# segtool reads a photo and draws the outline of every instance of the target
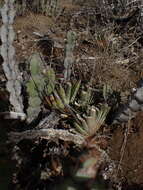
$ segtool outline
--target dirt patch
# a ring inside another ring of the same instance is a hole
[[[15,21],[14,27],[16,34],[15,45],[16,51],[16,55],[19,62],[24,61],[22,60],[28,59],[31,54],[35,51],[36,51],[36,40],[34,37],[33,32],[38,32],[41,34],[46,34],[46,31],[48,34],[48,30],[53,24],[53,20],[45,16],[38,14],[30,13],[30,12],[25,16],[17,17]]]
[[[125,182],[129,184],[129,185],[134,184],[143,184],[143,145],[142,147],[143,141],[143,112],[140,112],[136,117],[131,123],[129,127],[129,132],[127,138],[126,147],[125,145],[124,151],[123,158],[120,164],[121,168],[121,169],[118,176],[120,180],[121,179],[123,183]],[[125,141],[124,142],[125,136],[128,134],[125,132],[125,128],[127,130],[128,124],[124,126],[126,128],[121,127],[118,127],[115,131],[113,135],[113,138],[110,144],[111,151],[110,153],[110,157],[117,163],[119,163],[121,159],[121,154],[123,145]]]

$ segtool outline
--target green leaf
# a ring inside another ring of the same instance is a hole
[[[80,80],[78,81],[72,86],[71,93],[71,98],[70,102],[73,103],[75,99],[81,84],[81,81]]]
[[[67,104],[71,103],[70,102],[71,92],[72,88],[72,84],[69,82],[67,83],[66,96]]]
[[[65,91],[63,87],[62,87],[60,83],[59,86],[57,90],[58,93],[64,104],[67,104],[67,101]]]
[[[53,92],[55,88],[55,86],[56,78],[54,70],[53,70],[50,66],[47,71],[43,74],[46,85],[46,91],[47,95],[51,94]]]
[[[29,97],[29,106],[27,110],[28,118],[29,123],[31,121],[37,116],[40,111],[40,106],[42,102],[41,101],[42,93],[44,89],[45,83],[42,73],[42,62],[40,56],[38,54],[34,54],[31,56],[30,63],[30,80],[27,82],[26,87],[27,85],[27,90]]]

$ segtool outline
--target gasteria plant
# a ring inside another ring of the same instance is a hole
[[[45,107],[46,107],[51,110],[56,110],[67,115],[73,116],[75,129],[81,134],[87,137],[95,135],[102,125],[103,125],[107,115],[110,109],[108,105],[107,104],[99,105],[100,109],[91,104],[93,103],[91,102],[92,96],[92,89],[90,88],[89,87],[87,91],[82,89],[83,85],[82,86],[81,81],[77,81],[72,84],[71,82],[66,82],[68,83],[64,84],[64,88],[61,84],[56,84],[56,81],[53,69],[49,69],[45,74],[45,80],[47,77],[47,84],[45,90],[43,94],[44,102]],[[105,88],[103,91],[104,91],[103,95],[107,97]],[[80,116],[79,111],[79,109],[81,114],[84,116]]]
[[[92,105],[90,101],[92,98],[92,89],[90,88],[86,91],[82,89],[81,81],[77,81],[73,84],[72,85],[69,81],[65,86],[65,88],[60,84],[55,85],[53,89],[50,94],[48,94],[44,97],[45,101],[45,106],[53,110],[53,109],[65,114],[73,116],[74,121],[74,126],[75,128],[80,134],[85,136],[85,138],[88,137],[96,135],[96,134],[102,125],[103,125],[110,108],[107,104],[99,105],[100,109]],[[80,116],[79,111],[80,110],[82,111],[80,111],[83,116]],[[104,88],[104,95],[106,94]],[[53,86],[53,85],[49,83],[49,84]],[[50,71],[49,74],[47,75],[50,75]],[[47,86],[49,86],[48,83]],[[86,111],[86,116],[85,114]]]
[[[104,123],[105,120],[108,113],[110,109],[108,105],[104,104],[106,105],[102,105],[100,109],[98,108],[94,108],[96,107],[91,106],[89,111],[89,115],[84,115],[82,118],[78,113],[77,116],[79,120],[79,123],[75,122],[75,126],[76,130],[86,137],[95,136],[98,131]]]
[[[79,89],[80,87],[81,81],[77,81],[73,84],[72,85],[69,81],[66,85],[66,89],[63,88],[61,84],[56,85],[55,89],[52,92],[52,93],[44,97],[45,101],[45,106],[46,106],[51,109],[55,109],[62,113],[73,113],[72,109],[70,105],[74,103],[76,97]]]

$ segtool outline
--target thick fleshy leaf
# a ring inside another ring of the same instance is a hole
[[[41,94],[43,91],[45,86],[45,82],[44,78],[42,74],[42,62],[40,56],[38,54],[34,54],[31,56],[30,65],[30,79],[27,84],[27,91],[29,95],[29,106],[27,110],[28,118],[29,123],[31,121],[37,116],[40,111],[41,99],[42,95]]]

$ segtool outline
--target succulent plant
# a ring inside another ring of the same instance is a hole
[[[71,30],[72,31],[68,31],[67,36],[67,43],[65,49],[65,53],[64,68],[64,77],[65,81],[69,81],[71,76],[72,67],[74,63],[74,56],[73,54],[74,48],[76,44],[76,34],[75,32]]]
[[[77,101],[76,102],[76,106],[79,107],[80,110],[82,110],[82,112],[85,112],[89,106],[93,104],[93,92],[92,88],[89,87],[87,90],[83,89],[80,90],[79,97]],[[82,85],[81,88],[83,87]]]
[[[45,97],[45,103],[47,107],[51,109],[55,109],[63,113],[63,112],[66,113],[70,112],[71,114],[72,110],[72,107],[71,109],[70,104],[74,104],[72,103],[74,102],[77,95],[78,91],[80,87],[81,81],[76,81],[73,85],[69,82],[67,83],[66,88],[66,89],[63,88],[61,84],[57,84],[55,88],[52,93],[46,96]]]
[[[45,88],[44,93],[46,93],[46,95],[49,95],[54,91],[56,82],[56,76],[54,70],[50,67],[49,67],[45,70],[43,70],[43,75],[45,83]]]
[[[26,85],[27,86],[27,90],[29,97],[29,106],[27,110],[28,120],[29,121],[31,121],[37,116],[41,109],[40,108],[41,104],[43,104],[43,100],[45,96],[51,94],[55,87],[55,74],[54,70],[50,67],[46,68],[48,69],[43,69],[43,64],[41,59],[39,55],[38,54],[34,54],[31,56],[30,65],[30,78]]]
[[[103,125],[107,115],[110,109],[106,104],[104,105],[102,105],[100,109],[96,108],[92,106],[91,108],[90,106],[89,115],[87,116],[84,115],[82,118],[78,113],[77,116],[79,120],[79,122],[75,122],[75,126],[76,130],[82,134],[83,135],[88,137],[91,136],[95,135],[102,125]],[[80,124],[78,123],[80,122]]]
[[[29,106],[27,110],[28,120],[29,122],[33,120],[38,114],[40,112],[41,96],[41,92],[43,91],[44,87],[45,84],[44,79],[42,75],[42,70],[41,65],[42,63],[40,57],[39,58],[38,54],[35,54],[31,56],[30,65],[30,80],[27,82],[26,87],[27,85],[27,90],[29,97]]]

